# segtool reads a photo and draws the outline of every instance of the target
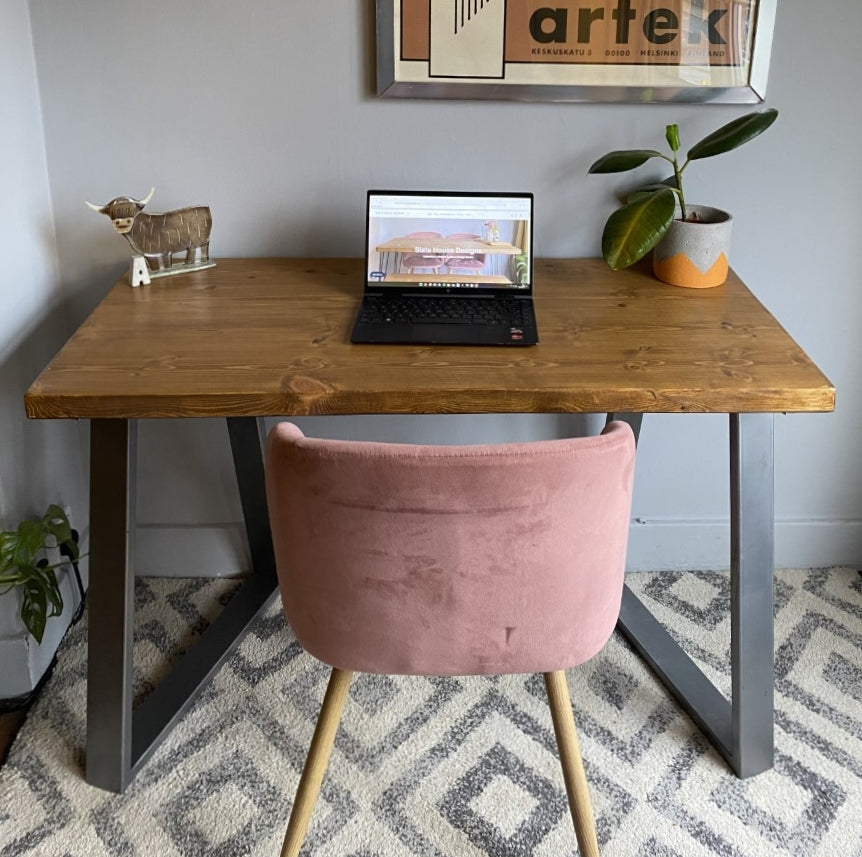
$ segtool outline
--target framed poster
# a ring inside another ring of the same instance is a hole
[[[538,101],[691,102],[755,103],[764,100],[777,0],[377,0],[377,92],[383,96],[464,99],[508,99]]]

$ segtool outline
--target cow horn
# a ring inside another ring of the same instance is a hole
[[[99,213],[103,213],[104,206],[98,206],[91,203],[85,200],[85,204],[91,209]]]
[[[145,205],[149,202],[152,197],[156,188],[152,187],[148,195],[144,198],[140,200],[141,204]]]

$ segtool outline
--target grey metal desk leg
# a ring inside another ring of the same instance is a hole
[[[132,715],[132,648],[133,636],[135,483],[137,426],[135,420],[102,419],[90,421],[90,582],[88,600],[88,685],[86,779],[93,785],[113,791],[122,791],[131,779]]]
[[[227,418],[227,424],[250,552],[252,569],[255,575],[263,575],[275,580],[275,565],[265,492],[265,479],[262,452],[265,442],[265,426],[263,418]]]
[[[774,484],[773,414],[732,414],[730,418],[731,456],[731,617],[732,709],[733,734],[732,763],[739,777],[748,777],[773,767],[774,759]]]
[[[643,413],[608,413],[606,420],[606,424],[612,421],[619,421],[626,422],[632,429],[637,443],[641,429],[643,417]]]
[[[773,545],[774,523],[773,498],[773,414],[730,414],[731,455],[730,478],[731,507],[731,651],[732,699],[729,703],[632,591],[625,586],[618,627],[740,777],[748,777],[773,767]],[[607,418],[626,419],[627,415],[613,414]],[[634,425],[640,426],[639,415],[634,415]]]
[[[237,645],[247,628],[267,605],[277,587],[265,498],[261,445],[263,421],[250,417],[229,421],[232,451],[255,572],[239,589],[222,612],[145,701],[133,712],[132,656],[134,607],[134,571],[133,542],[135,519],[136,423],[132,420],[93,420],[91,424],[91,477],[88,699],[86,776],[88,783],[115,792],[122,792]]]
[[[262,451],[263,420],[251,417],[227,419],[235,470],[250,548],[253,573],[242,584],[222,611],[203,633],[200,640],[182,658],[160,684],[142,703],[136,712],[132,746],[132,761],[134,773],[141,767],[192,705],[200,692],[229,657],[247,629],[268,604],[277,586],[274,557],[266,505]]]

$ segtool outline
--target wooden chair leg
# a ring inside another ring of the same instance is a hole
[[[352,672],[333,668],[315,730],[297,790],[280,857],[297,857],[304,841],[311,815],[317,799],[330,756],[353,674]]]
[[[581,857],[599,857],[594,818],[574,720],[565,672],[556,671],[544,674],[545,684],[550,706],[569,803]]]

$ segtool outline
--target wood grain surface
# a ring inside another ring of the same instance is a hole
[[[357,259],[220,259],[215,268],[130,288],[125,274],[28,390],[25,399],[27,415],[34,418],[108,418],[391,413],[614,412],[812,412],[833,410],[835,390],[828,380],[733,272],[724,286],[706,290],[689,290],[661,284],[643,267],[612,273],[601,259],[549,259],[536,262],[535,291],[540,344],[534,347],[492,347],[351,345],[349,336],[362,290],[363,262]]]

